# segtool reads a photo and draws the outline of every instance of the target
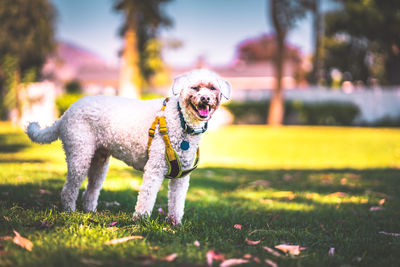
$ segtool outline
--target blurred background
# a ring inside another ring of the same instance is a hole
[[[288,0],[257,0],[247,1],[233,0],[205,1],[187,0],[86,0],[2,0],[0,6],[0,117],[22,126],[33,119],[44,125],[51,123],[75,101],[84,95],[104,94],[146,99],[167,96],[173,77],[195,68],[208,68],[214,70],[231,83],[234,97],[223,107],[215,120],[217,125],[226,124],[400,126],[400,1]]]

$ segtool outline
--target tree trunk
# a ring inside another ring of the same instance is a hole
[[[120,73],[119,95],[122,96],[132,98],[139,98],[141,93],[140,90],[140,81],[141,77],[139,69],[139,57],[137,39],[137,35],[135,27],[129,27],[126,32],[124,37],[125,41],[125,46],[123,52]]]
[[[276,5],[278,0],[271,0],[271,12],[273,23],[275,29],[277,46],[277,54],[275,58],[276,87],[273,92],[271,97],[269,110],[268,117],[268,124],[272,126],[280,126],[283,121],[284,112],[282,80],[283,73],[284,57],[285,48],[284,45],[286,34],[286,30],[282,24],[279,20],[278,10]]]
[[[321,36],[321,15],[319,9],[320,4],[320,0],[314,0],[313,11],[314,18],[313,19],[314,46],[313,68],[312,73],[312,79],[311,83],[315,85],[319,85],[321,81],[321,63],[320,58]]]

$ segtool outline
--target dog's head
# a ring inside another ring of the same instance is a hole
[[[203,69],[198,69],[179,76],[175,78],[172,88],[172,93],[177,96],[179,96],[179,101],[185,111],[186,115],[190,116],[190,120],[205,121],[209,120],[224,98],[227,100],[230,98],[231,90],[230,84],[215,73],[209,70]]]

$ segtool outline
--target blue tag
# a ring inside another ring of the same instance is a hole
[[[184,140],[184,141],[181,142],[180,147],[182,150],[188,150],[190,146],[189,142]]]

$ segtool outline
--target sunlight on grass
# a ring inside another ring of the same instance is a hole
[[[400,167],[400,129],[321,127],[311,127],[295,126],[276,128],[272,128],[265,126],[231,126],[205,134],[201,145],[202,151],[202,167],[219,166],[225,166],[235,168],[252,168],[259,169],[274,168],[295,169],[310,168],[365,168]]]

